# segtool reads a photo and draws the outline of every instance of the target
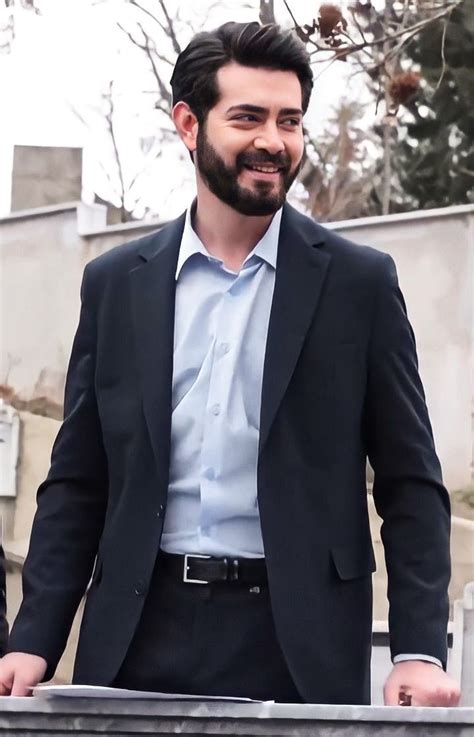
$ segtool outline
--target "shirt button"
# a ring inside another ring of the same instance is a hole
[[[206,469],[204,474],[207,479],[212,480],[215,478],[215,472],[214,468],[211,467]]]
[[[219,404],[214,404],[211,408],[211,412],[214,416],[218,416],[220,414],[221,408]]]
[[[206,526],[201,529],[201,534],[206,537],[209,537],[210,532],[210,528]]]
[[[230,348],[230,345],[227,343],[221,343],[220,347],[220,351],[221,355],[224,355],[228,353]]]

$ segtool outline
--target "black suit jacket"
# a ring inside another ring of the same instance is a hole
[[[449,501],[441,476],[418,372],[415,345],[391,257],[349,242],[285,205],[281,226],[276,279],[265,355],[258,474],[258,499],[276,630],[291,673],[306,702],[361,703],[368,701],[372,614],[371,574],[375,568],[367,510],[365,474],[367,454],[375,471],[374,499],[380,515],[389,579],[391,650],[396,653],[425,653],[446,661]],[[11,635],[10,649],[38,653],[47,659],[51,677],[65,645],[71,622],[97,560],[84,614],[74,676],[76,682],[110,684],[119,669],[138,622],[159,547],[167,499],[170,440],[175,271],[184,219],[183,215],[157,233],[107,252],[87,265],[83,279],[81,316],[70,360],[65,401],[65,419],[55,443],[49,475],[40,488],[29,554],[24,569],[25,597]]]
[[[5,561],[4,551],[0,544],[0,656],[4,655],[7,645],[8,631],[8,627],[6,619],[6,584]]]

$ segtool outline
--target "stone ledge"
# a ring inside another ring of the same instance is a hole
[[[474,708],[419,708],[323,705],[248,704],[205,702],[159,702],[152,700],[134,700],[66,698],[47,699],[3,697],[0,702],[0,734],[45,735],[62,735],[80,732],[84,735],[124,735],[145,734],[166,735],[181,734],[194,735],[263,735],[303,737],[363,737],[367,735],[381,737],[470,737],[474,734]]]

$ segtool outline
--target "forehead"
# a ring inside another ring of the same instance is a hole
[[[269,69],[248,67],[235,63],[230,63],[218,69],[217,80],[220,97],[215,109],[224,110],[233,105],[250,104],[273,108],[302,108],[302,94],[300,82],[295,72]]]

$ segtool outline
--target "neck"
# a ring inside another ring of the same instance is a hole
[[[239,271],[246,258],[267,230],[271,222],[273,215],[255,217],[243,215],[219,199],[202,183],[198,182],[197,205],[193,221],[193,228],[210,254],[223,261],[226,267],[234,271]]]

